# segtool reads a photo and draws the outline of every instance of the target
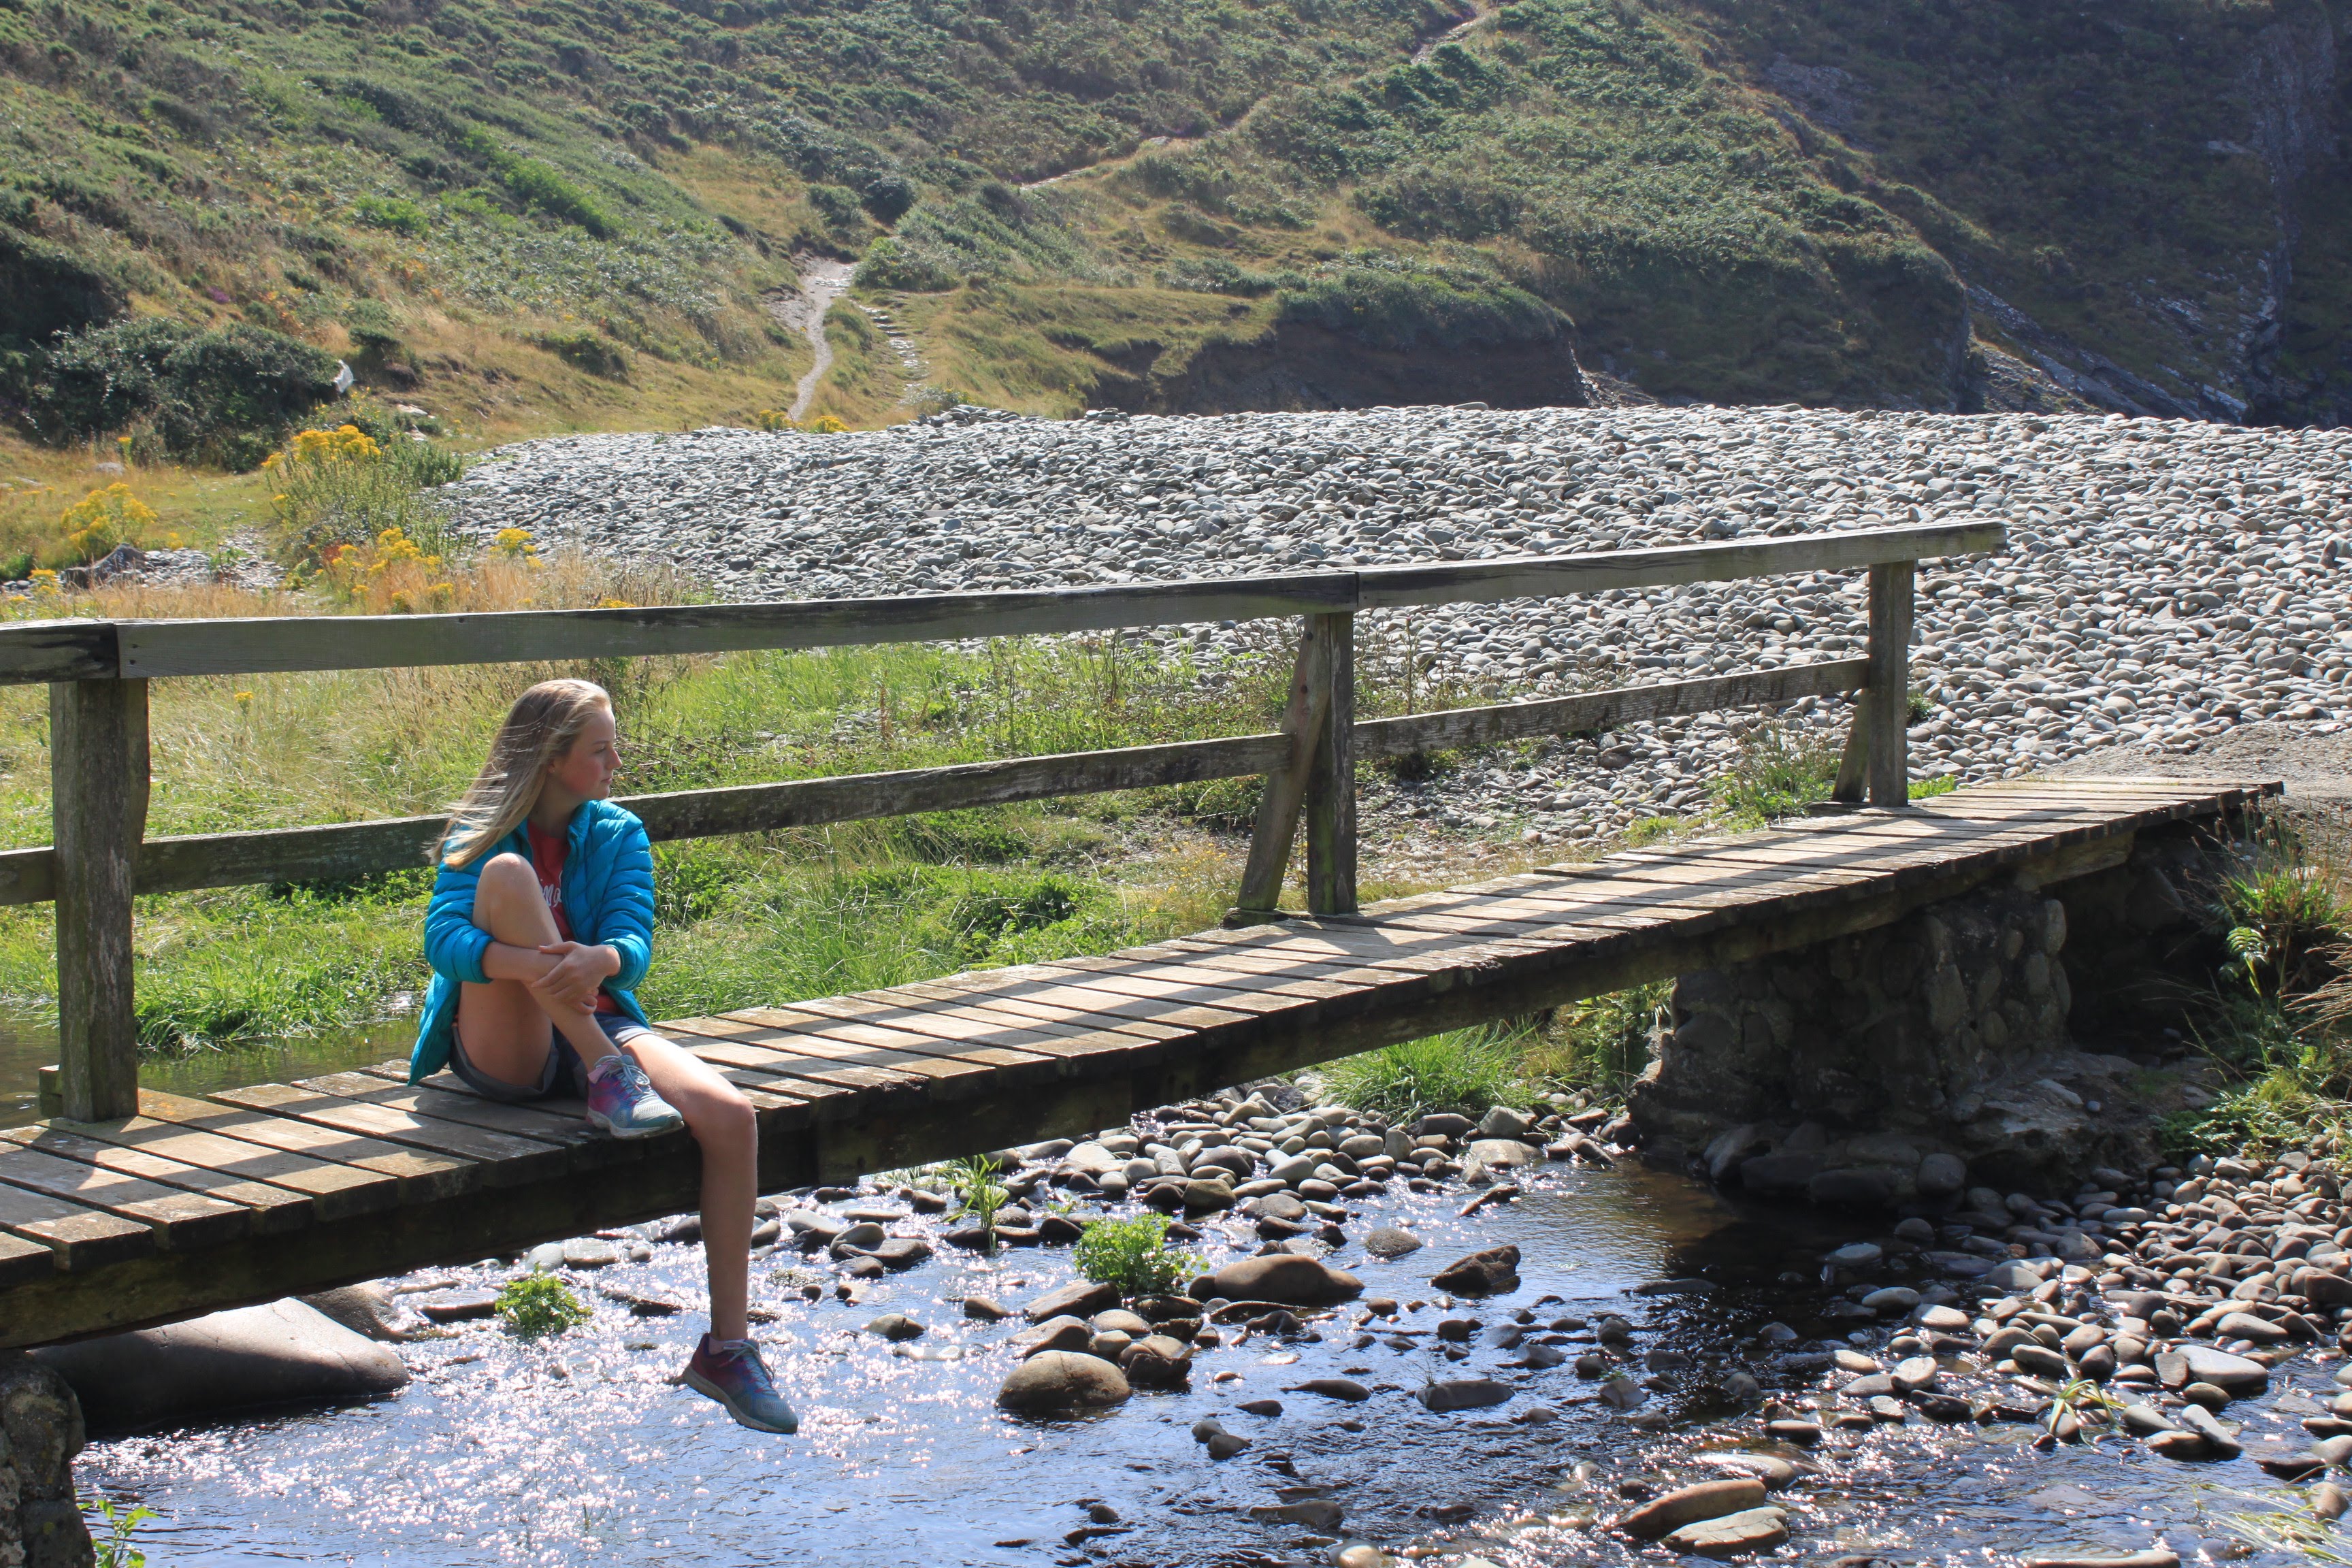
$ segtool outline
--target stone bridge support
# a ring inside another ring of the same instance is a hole
[[[2145,833],[2100,868],[2042,886],[2011,882],[1926,907],[1890,925],[1743,965],[1682,975],[1651,1067],[1631,1098],[1630,1111],[1653,1160],[1695,1162],[1715,1181],[1766,1196],[1801,1196],[1830,1205],[1932,1213],[1953,1205],[1972,1183],[2013,1188],[2054,1186],[2101,1164],[2133,1169],[2151,1157],[2156,1120],[2206,1093],[2186,1040],[2184,1005],[2208,984],[2216,955],[2203,914],[2225,847],[2189,830]]]

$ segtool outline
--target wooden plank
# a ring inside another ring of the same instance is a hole
[[[1295,660],[1282,731],[1293,741],[1294,752],[1287,764],[1268,773],[1261,795],[1235,907],[1246,910],[1272,910],[1277,904],[1311,773],[1316,748],[1327,727],[1331,648],[1318,616],[1306,619]]]
[[[64,1114],[82,1121],[127,1116],[136,1111],[138,1043],[132,978],[133,859],[145,821],[149,784],[147,692],[141,681],[87,680],[50,686],[49,710],[60,1081]]]
[[[266,1114],[142,1089],[140,1098],[141,1115],[296,1153],[396,1177],[403,1202],[416,1202],[456,1195],[478,1189],[483,1184],[474,1161],[412,1148],[287,1116]]]
[[[388,1084],[366,1072],[346,1072],[298,1080],[295,1087],[440,1122],[452,1122],[569,1149],[572,1169],[590,1170],[630,1163],[644,1156],[646,1141],[612,1138],[584,1120],[584,1107],[567,1112],[547,1109],[553,1101],[520,1106],[489,1100],[453,1078],[442,1084]]]
[[[1763,705],[1860,689],[1866,669],[1866,660],[1852,659],[1790,667],[1784,668],[1586,693],[1568,697],[1433,712],[1360,722],[1353,731],[1358,755],[1370,760],[1389,759],[1454,747],[1496,743],[1536,736],[1605,730],[1634,721],[1736,707]]]
[[[1023,1049],[1058,1058],[1065,1064],[1088,1057],[1144,1050],[1156,1037],[1115,1028],[1109,1020],[1048,1018],[1022,1015],[966,999],[964,994],[917,986],[856,994],[829,1000],[834,1005],[865,1010],[878,1022],[949,1039],[969,1038],[982,1044],[1015,1044]]]
[[[522,662],[950,640],[1250,619],[1353,607],[1356,576],[1349,572],[1115,586],[696,605],[429,616],[280,617],[118,623],[121,675],[144,677]]]
[[[113,679],[120,673],[117,623],[80,617],[16,622],[0,626],[0,684],[57,683]]]
[[[249,1211],[248,1230],[272,1234],[301,1228],[312,1222],[315,1211],[312,1199],[299,1192],[189,1164],[144,1150],[117,1147],[71,1131],[64,1124],[46,1123],[0,1131],[0,1138],[50,1155],[240,1205]]]
[[[72,1272],[86,1271],[150,1254],[158,1248],[157,1235],[153,1226],[13,1185],[0,1184],[0,1229],[50,1248],[56,1268]]]
[[[50,1122],[48,1127],[135,1154],[147,1154],[233,1182],[266,1184],[307,1196],[316,1217],[325,1222],[380,1211],[398,1202],[401,1178],[394,1174],[308,1156],[142,1115],[123,1121],[98,1123]]]
[[[1009,993],[991,990],[971,983],[986,977],[982,975],[962,975],[898,987],[896,992],[912,998],[928,998],[948,1005],[961,1004],[992,1014],[1032,1021],[1034,1027],[1070,1027],[1084,1032],[1098,1031],[1125,1037],[1132,1047],[1148,1052],[1169,1041],[1191,1038],[1190,1029],[1155,1023],[1148,1019],[1080,1011],[1027,1001]]]
[[[1031,1081],[1053,1076],[1052,1059],[1033,1053],[979,1049],[964,1054],[932,1037],[790,1007],[742,1009],[723,1016],[772,1032],[774,1037],[761,1043],[803,1056],[883,1068],[920,1080],[926,1092],[952,1098],[970,1090],[992,1072],[1008,1072]]]
[[[14,1142],[0,1145],[0,1183],[110,1213],[154,1227],[159,1247],[167,1251],[184,1251],[234,1239],[248,1231],[252,1211],[243,1205],[202,1194],[169,1187],[117,1171],[61,1157]]]
[[[2007,532],[1998,522],[1961,522],[1805,534],[1753,541],[1450,564],[1421,564],[1360,568],[1357,609],[1585,594],[1814,571],[1849,570],[1894,561],[1976,553],[2000,549]]]
[[[808,1042],[781,1031],[769,1031],[764,1039],[742,1038],[712,1041],[708,1047],[695,1046],[696,1054],[716,1066],[747,1068],[783,1081],[797,1094],[803,1082],[816,1089],[831,1089],[858,1096],[854,1108],[820,1117],[820,1125],[833,1126],[870,1120],[897,1104],[920,1103],[931,1083],[927,1076],[872,1065],[857,1058],[876,1054],[839,1042]]]
[[[307,1121],[328,1128],[472,1162],[475,1180],[487,1186],[507,1186],[535,1180],[572,1168],[571,1151],[563,1146],[422,1116],[388,1106],[352,1100],[283,1085],[267,1084],[216,1090],[207,1098],[222,1104]],[[684,1138],[682,1131],[664,1136]]]
[[[0,1289],[42,1280],[56,1274],[59,1267],[55,1249],[47,1243],[0,1231]]]
[[[1307,773],[1304,811],[1307,853],[1307,900],[1309,910],[1319,914],[1354,912],[1357,907],[1357,808],[1354,746],[1355,702],[1354,616],[1346,613],[1312,617],[1328,647],[1323,673],[1329,687]]]
[[[1166,996],[1145,996],[1079,982],[1076,971],[1053,971],[1050,966],[1026,965],[1016,971],[984,972],[971,977],[953,977],[937,984],[948,985],[972,981],[962,988],[981,993],[1001,1005],[1015,1001],[1026,1005],[1060,1010],[1066,1016],[1101,1016],[1141,1020],[1181,1030],[1185,1037],[1197,1039],[1255,1024],[1255,1015],[1232,1008],[1188,1003]]]

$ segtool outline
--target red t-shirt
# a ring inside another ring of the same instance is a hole
[[[574,941],[572,930],[562,902],[561,878],[568,855],[568,835],[544,832],[535,825],[526,824],[532,862],[541,890],[561,940]],[[618,1011],[616,1003],[600,988],[595,1004],[596,1012],[610,1013]]]

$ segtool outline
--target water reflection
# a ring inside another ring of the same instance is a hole
[[[1588,1526],[1621,1511],[1620,1485],[1694,1479],[1687,1449],[1757,1441],[1754,1416],[1729,1417],[1712,1392],[1727,1371],[1748,1367],[1786,1397],[1818,1392],[1819,1373],[1789,1371],[1758,1351],[1756,1329],[1777,1318],[1816,1347],[1853,1327],[1819,1316],[1818,1253],[1858,1234],[1810,1214],[1744,1208],[1675,1175],[1549,1168],[1520,1202],[1463,1218],[1461,1192],[1368,1202],[1349,1232],[1402,1224],[1429,1246],[1392,1264],[1339,1252],[1374,1294],[1422,1304],[1377,1338],[1358,1338],[1351,1311],[1323,1322],[1318,1341],[1250,1340],[1201,1356],[1191,1386],[1080,1421],[1015,1423],[992,1407],[1013,1328],[965,1320],[958,1303],[974,1292],[1018,1304],[1069,1278],[1069,1253],[1033,1249],[990,1260],[950,1255],[881,1282],[859,1303],[801,1300],[796,1254],[755,1263],[755,1292],[780,1314],[766,1339],[783,1390],[808,1419],[789,1441],[745,1431],[668,1381],[700,1326],[693,1317],[642,1321],[601,1300],[593,1323],[552,1344],[520,1346],[483,1322],[404,1348],[417,1382],[390,1401],[98,1443],[84,1478],[160,1509],[156,1561],[202,1564],[352,1561],[422,1564],[814,1562],[844,1565],[1312,1563],[1329,1552],[1299,1527],[1254,1523],[1249,1508],[1315,1496],[1341,1503],[1349,1534],[1472,1551],[1500,1567],[1649,1561]],[[2161,1534],[2189,1554],[2209,1532],[2209,1489],[2274,1490],[2250,1460],[2193,1468],[2085,1449],[2034,1453],[2030,1426],[1944,1427],[1914,1423],[1788,1455],[1815,1472],[1785,1500],[1805,1553],[1899,1549],[1903,1561],[1960,1565],[2024,1550],[2145,1547]],[[1602,1406],[1571,1365],[1533,1371],[1481,1331],[1454,1361],[1431,1330],[1446,1316],[1503,1327],[1524,1307],[1543,1321],[1617,1311],[1696,1364],[1664,1377],[1631,1420]],[[1498,1302],[1441,1304],[1427,1277],[1464,1251],[1508,1240],[1522,1247],[1523,1289]],[[660,1246],[647,1261],[577,1278],[699,1303],[699,1257],[692,1247]],[[1504,1406],[1433,1415],[1411,1396],[1428,1380],[1496,1376],[1518,1389]],[[1190,1432],[1209,1415],[1254,1442],[1239,1458],[1213,1463]],[[860,1331],[886,1310],[914,1316],[929,1331],[896,1348]],[[1360,1405],[1295,1391],[1307,1379],[1345,1376],[1374,1389]],[[1704,1277],[1719,1289],[1698,1296],[1631,1293],[1660,1277]],[[1255,1247],[1238,1225],[1200,1247],[1214,1262]],[[1073,1543],[1091,1502],[1118,1511],[1109,1533]],[[2325,1393],[2326,1368],[2294,1362],[2277,1383]],[[2273,1398],[2232,1408],[2232,1418],[2293,1425]],[[434,1277],[485,1284],[506,1271],[467,1266]],[[1238,1408],[1269,1397],[1283,1404],[1274,1417]]]
[[[406,1056],[416,1027],[412,1019],[390,1021],[356,1029],[288,1039],[268,1040],[143,1058],[139,1073],[143,1087],[195,1097],[239,1085],[289,1081]],[[58,1029],[55,1022],[0,1016],[0,1127],[13,1127],[37,1121],[38,1069],[58,1062]]]

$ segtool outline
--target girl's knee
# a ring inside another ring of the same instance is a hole
[[[510,885],[518,890],[526,889],[537,896],[539,884],[536,870],[520,856],[509,851],[492,856],[482,863],[478,879],[478,888],[507,888]]]
[[[730,1084],[720,1089],[698,1097],[691,1110],[687,1111],[690,1131],[698,1138],[712,1142],[722,1142],[734,1146],[749,1146],[756,1141],[756,1113],[748,1100]]]

